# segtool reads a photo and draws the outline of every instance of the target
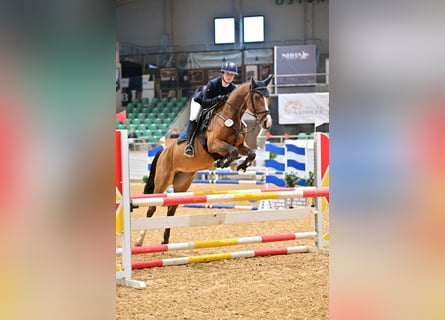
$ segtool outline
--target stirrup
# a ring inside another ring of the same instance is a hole
[[[190,158],[193,157],[194,157],[194,150],[192,145],[190,144],[189,144],[185,146],[184,153],[185,156]]]

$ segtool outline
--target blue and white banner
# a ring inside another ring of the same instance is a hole
[[[293,172],[301,179],[296,183],[301,186],[305,186],[306,180],[309,176],[309,171],[314,171],[313,158],[313,141],[305,140],[285,140],[284,146],[280,146],[270,143],[266,143],[265,150],[276,155],[274,159],[266,160],[266,167],[275,169],[277,171],[282,172],[279,174]],[[281,187],[285,186],[284,176],[279,177],[275,175],[266,175],[266,183],[271,183]]]
[[[148,156],[148,163],[147,168],[148,172],[150,172],[151,166],[151,164],[154,158],[158,152],[164,148],[162,145],[159,145],[153,148],[148,150],[147,154]]]

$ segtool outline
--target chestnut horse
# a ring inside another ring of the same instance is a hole
[[[211,169],[215,166],[223,168],[228,166],[242,155],[247,157],[236,169],[245,171],[255,158],[256,154],[250,149],[245,140],[247,129],[242,117],[247,110],[256,118],[256,124],[260,122],[263,128],[268,129],[272,124],[272,120],[268,106],[269,91],[267,87],[273,76],[271,75],[263,81],[252,80],[237,87],[224,102],[218,104],[200,117],[202,123],[198,125],[198,133],[193,145],[195,152],[193,158],[184,157],[185,142],[172,143],[157,153],[151,165],[150,174],[144,189],[144,194],[161,193],[165,192],[169,185],[173,185],[174,192],[183,192],[188,190],[197,171]],[[145,235],[145,230],[142,230],[135,243],[136,246],[141,246]],[[164,230],[163,244],[168,244],[170,235],[170,228]],[[173,216],[177,208],[177,204],[168,207],[167,216]],[[156,206],[149,206],[146,216],[151,218],[156,210]]]

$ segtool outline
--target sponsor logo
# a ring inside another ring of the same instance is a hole
[[[310,54],[304,51],[299,52],[283,53],[281,55],[282,59],[289,60],[303,60],[307,59],[310,55]]]

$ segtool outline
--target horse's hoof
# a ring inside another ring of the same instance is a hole
[[[136,239],[135,243],[134,241],[134,246],[137,247],[141,246],[142,244],[142,243],[141,239]]]
[[[224,168],[224,161],[222,160],[217,160],[216,165],[216,166],[220,168]]]

